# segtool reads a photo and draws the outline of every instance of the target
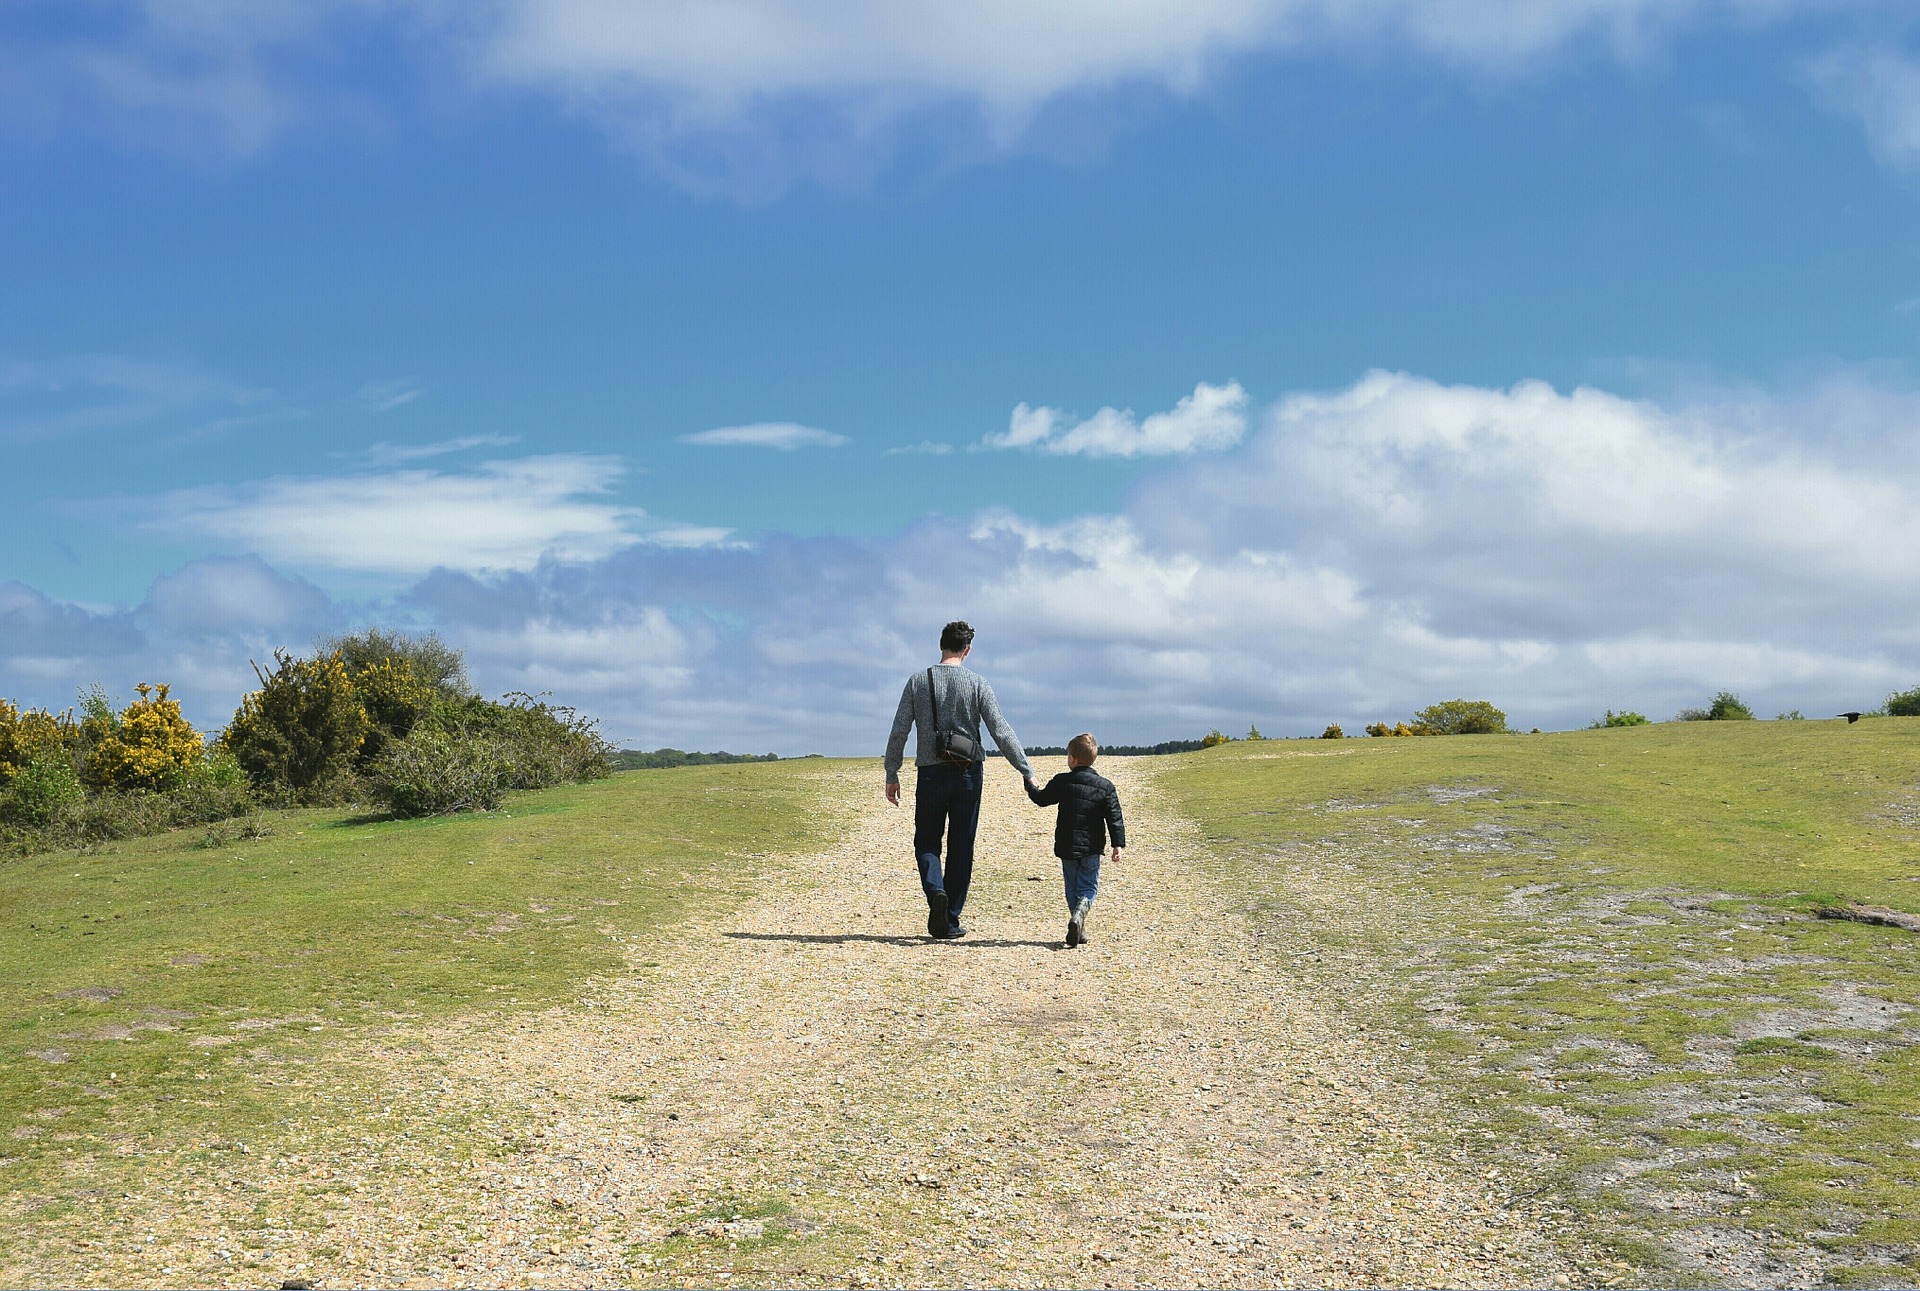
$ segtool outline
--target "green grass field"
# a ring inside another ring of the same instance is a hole
[[[1821,1280],[1909,1283],[1920,1273],[1920,935],[1812,917],[1817,905],[1849,900],[1920,912],[1920,719],[1862,721],[1683,723],[1552,735],[1243,743],[1189,757],[1166,780],[1222,858],[1220,873],[1273,933],[1305,939],[1295,961],[1335,989],[1362,979],[1433,1059],[1436,1076],[1498,1128],[1508,1154],[1582,1213],[1602,1238],[1651,1265],[1687,1252],[1736,1269],[1768,1258]]]
[[[89,1187],[105,1187],[129,1144],[205,1142],[255,1133],[286,1115],[287,1071],[397,1024],[423,1025],[464,1011],[536,1008],[570,998],[590,975],[616,967],[625,944],[663,928],[692,902],[737,900],[776,855],[815,846],[835,830],[816,793],[820,762],[629,772],[601,782],[515,796],[500,814],[408,821],[367,820],[334,810],[273,816],[271,837],[219,843],[204,830],[0,862],[0,942],[6,967],[0,986],[0,1185],[10,1193],[87,1172]]]

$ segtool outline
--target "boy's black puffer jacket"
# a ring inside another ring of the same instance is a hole
[[[1112,783],[1088,767],[1079,767],[1053,777],[1043,788],[1027,790],[1031,800],[1040,806],[1059,805],[1055,836],[1055,855],[1063,859],[1080,859],[1105,850],[1110,830],[1113,847],[1126,847],[1125,825],[1116,789]]]

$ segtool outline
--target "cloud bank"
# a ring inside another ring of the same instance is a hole
[[[156,583],[140,606],[106,612],[55,601],[17,583],[0,587],[0,695],[62,705],[87,681],[173,680],[199,720],[224,722],[249,677],[245,659],[357,620],[435,628],[467,651],[477,681],[490,690],[548,690],[605,718],[610,732],[633,745],[875,753],[904,675],[927,660],[942,622],[964,616],[980,629],[976,656],[1026,739],[1050,743],[1085,728],[1112,742],[1194,736],[1213,726],[1298,734],[1396,716],[1452,696],[1492,699],[1523,725],[1578,726],[1612,706],[1666,716],[1727,687],[1766,713],[1794,707],[1813,714],[1867,706],[1920,680],[1920,466],[1886,431],[1920,422],[1920,396],[1844,385],[1775,400],[1749,395],[1679,408],[1529,382],[1506,389],[1448,386],[1405,374],[1372,373],[1344,390],[1293,395],[1266,409],[1242,447],[1171,463],[1115,514],[1045,525],[1006,511],[922,523],[885,539],[770,537],[754,547],[620,542],[609,550],[570,550],[570,529],[543,555],[438,567],[381,604],[345,604],[256,557],[197,562]]]
[[[1403,52],[1479,75],[1531,75],[1556,50],[1583,43],[1638,60],[1677,34],[1715,25],[1756,25],[1808,14],[1839,21],[1899,12],[1897,0],[1534,0],[1135,0],[1125,5],[1089,5],[1076,0],[807,4],[797,0],[505,0],[483,5],[448,5],[436,0],[106,0],[81,24],[25,15],[0,31],[0,115],[36,135],[74,127],[128,134],[155,146],[189,150],[206,141],[240,156],[261,149],[286,130],[321,119],[376,119],[394,94],[351,58],[371,43],[402,52],[406,71],[435,94],[530,95],[591,121],[670,177],[692,187],[747,197],[799,179],[843,181],[869,175],[903,137],[945,133],[960,151],[996,152],[1014,146],[1049,103],[1143,85],[1176,95],[1194,95],[1232,61],[1265,52]]]

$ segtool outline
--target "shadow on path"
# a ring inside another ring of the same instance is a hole
[[[949,940],[936,940],[925,936],[901,935],[894,936],[859,933],[831,934],[793,934],[742,932],[723,933],[726,938],[738,940],[787,942],[804,944],[843,945],[850,943],[872,943],[906,947],[915,946],[946,946],[960,948],[1007,948],[1024,947],[1058,949],[1064,944],[1057,940],[1023,940],[962,938]]]

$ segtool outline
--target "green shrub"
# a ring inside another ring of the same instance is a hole
[[[1888,696],[1884,706],[1885,713],[1890,716],[1920,716],[1920,686],[1911,690],[1893,693]]]
[[[1617,713],[1609,708],[1603,718],[1595,721],[1588,729],[1599,729],[1636,726],[1650,723],[1648,718],[1636,712],[1624,711]]]
[[[424,725],[467,738],[492,740],[503,748],[512,764],[506,788],[531,789],[601,778],[611,774],[616,750],[600,736],[596,722],[582,717],[573,710],[524,693],[512,693],[502,703],[474,697],[436,703]]]
[[[446,698],[460,698],[472,694],[461,652],[431,633],[421,637],[371,628],[359,633],[328,638],[316,643],[319,657],[338,655],[350,673],[356,676],[377,664],[390,661],[404,664],[413,677],[437,695]]]
[[[84,797],[81,781],[65,751],[57,749],[17,767],[0,791],[0,821],[30,829],[44,828],[79,805]]]
[[[390,744],[375,767],[373,785],[387,807],[398,816],[413,817],[491,810],[498,806],[514,775],[513,757],[508,747],[499,739],[427,725]]]
[[[1249,731],[1244,738],[1251,742],[1264,740],[1264,736],[1256,725],[1250,724]]]
[[[1799,710],[1795,709],[1785,711],[1777,714],[1775,720],[1780,721],[1799,721],[1806,720],[1803,713]]]
[[[1705,709],[1691,708],[1684,708],[1678,712],[1673,720],[1677,722],[1709,721],[1711,714]]]
[[[1487,701],[1471,701],[1456,699],[1432,705],[1415,715],[1415,733],[1445,735],[1506,733],[1506,715]]]
[[[1202,748],[1213,748],[1231,742],[1231,737],[1227,737],[1215,727],[1201,740]]]
[[[1754,716],[1750,708],[1731,692],[1722,691],[1716,695],[1707,712],[1707,720],[1753,720]]]
[[[307,802],[326,798],[334,782],[348,774],[371,726],[366,712],[355,693],[350,674],[339,653],[312,659],[293,659],[286,651],[275,651],[276,669],[266,673],[255,667],[262,688],[245,697],[222,741],[255,785],[266,792],[285,792]]]
[[[1320,738],[1327,739],[1345,739],[1344,733],[1340,725],[1334,723],[1328,725],[1322,734]]]

